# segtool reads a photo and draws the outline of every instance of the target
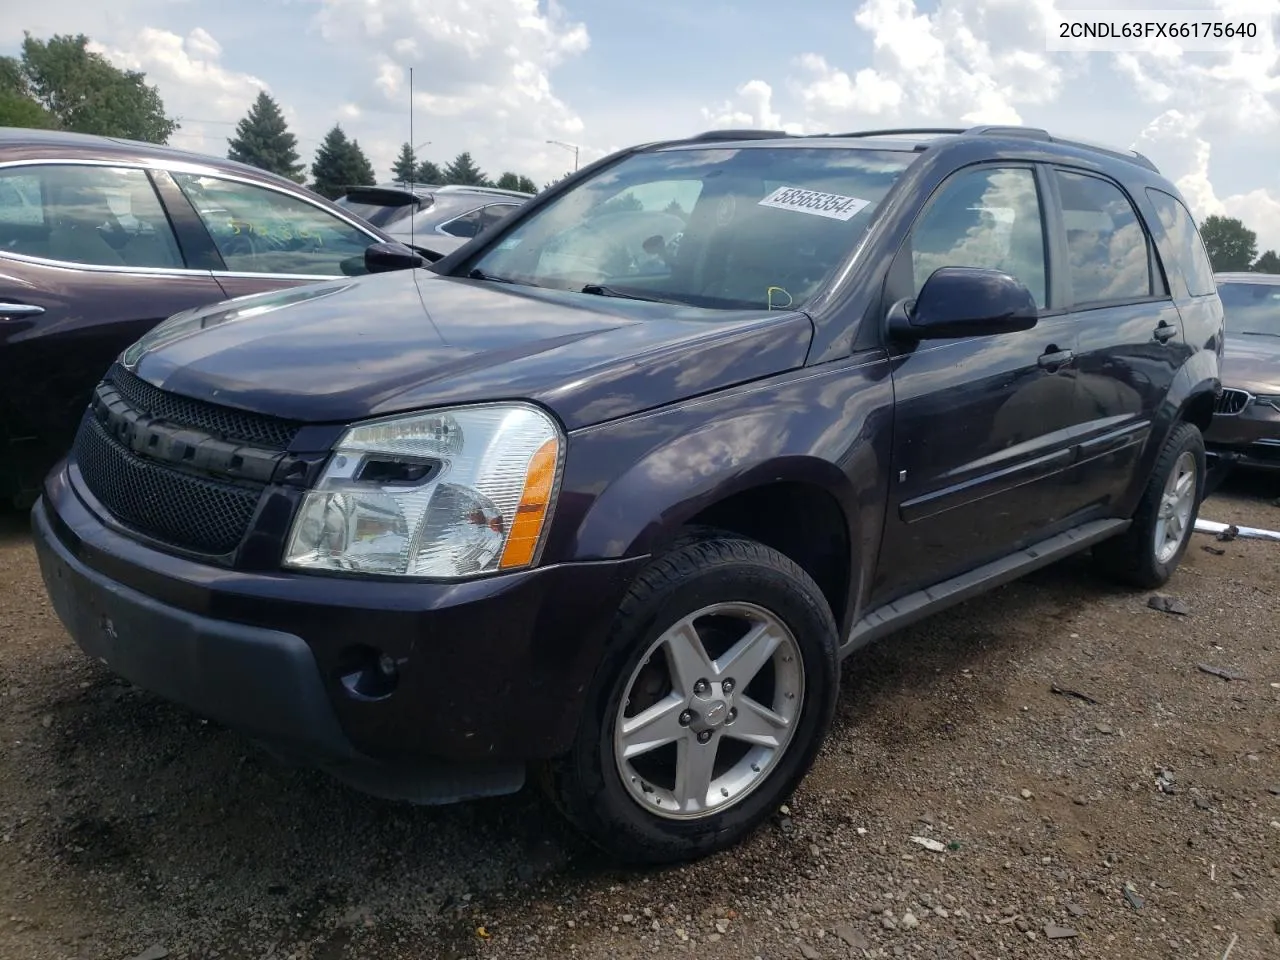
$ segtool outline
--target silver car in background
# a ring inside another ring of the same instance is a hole
[[[490,187],[454,185],[409,184],[402,182],[389,182],[371,186],[350,187],[335,203],[402,242],[416,246],[442,255],[450,253],[530,199],[533,194]]]

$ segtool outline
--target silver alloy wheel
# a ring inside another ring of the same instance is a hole
[[[1190,531],[1197,485],[1195,458],[1190,451],[1184,451],[1177,459],[1166,482],[1160,501],[1154,533],[1154,545],[1157,562],[1161,564],[1167,563],[1177,552]]]
[[[631,675],[614,722],[614,752],[618,770],[629,793],[645,810],[665,818],[691,820],[714,814],[741,801],[771,774],[791,742],[805,696],[803,660],[793,632],[773,613],[752,603],[732,602],[709,605],[676,622],[654,642]]]

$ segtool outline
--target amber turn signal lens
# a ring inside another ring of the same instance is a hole
[[[500,563],[500,569],[528,566],[532,562],[550,504],[558,458],[558,440],[553,438],[546,441],[531,458],[521,498],[511,525]]]

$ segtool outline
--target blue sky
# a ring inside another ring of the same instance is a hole
[[[815,132],[885,126],[1019,122],[1140,148],[1177,180],[1200,216],[1218,212],[1240,217],[1258,232],[1262,247],[1280,246],[1280,70],[1273,21],[1251,52],[1191,53],[1167,46],[1140,53],[1048,53],[1045,42],[1055,0],[705,0],[699,3],[653,0],[642,5],[593,0],[225,0],[117,0],[92,6],[81,0],[42,0],[37,4],[0,4],[0,52],[16,52],[25,28],[41,38],[56,32],[85,32],[117,63],[145,71],[184,126],[172,143],[205,152],[225,154],[225,140],[260,88],[266,88],[285,108],[306,160],[334,121],[359,140],[382,177],[408,132],[407,68],[415,67],[415,141],[431,141],[421,154],[442,161],[467,148],[491,175],[510,168],[543,182],[571,167],[572,153],[547,143],[549,138],[579,144],[584,161],[626,144],[724,126],[777,126]],[[1224,8],[1223,17],[1275,18],[1280,0],[1122,0],[1125,9]],[[1108,7],[1100,0],[1060,0],[1059,8]]]

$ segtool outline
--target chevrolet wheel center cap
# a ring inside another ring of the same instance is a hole
[[[723,701],[717,701],[708,708],[705,715],[706,723],[712,726],[717,726],[723,721],[727,713],[727,704]]]

